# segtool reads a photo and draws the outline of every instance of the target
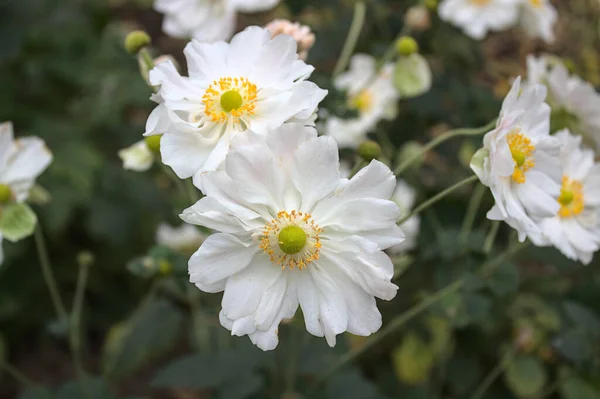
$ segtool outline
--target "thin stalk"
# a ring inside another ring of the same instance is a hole
[[[489,131],[495,126],[497,120],[493,120],[484,126],[476,128],[463,128],[452,130],[438,136],[422,147],[420,151],[414,154],[399,165],[395,170],[395,174],[398,175],[405,171],[407,168],[429,151],[444,142],[452,138],[460,136],[474,136],[483,134]]]
[[[503,357],[489,374],[488,374],[477,388],[471,397],[471,399],[481,399],[485,393],[499,376],[512,361],[514,358],[515,352],[513,349],[512,351],[503,356]]]
[[[352,178],[355,175],[363,168],[369,164],[365,161],[361,159],[354,165],[354,166],[350,172],[348,178]]]
[[[41,226],[38,221],[38,225],[35,230],[34,235],[39,259],[45,281],[48,287],[51,299],[57,315],[61,322],[69,319],[69,317],[59,292],[55,277],[52,269],[47,250]]]
[[[477,212],[479,209],[483,196],[486,191],[486,186],[479,184],[476,188],[470,200],[464,220],[462,226],[460,234],[460,242],[464,245],[466,245],[468,238],[473,226]]]
[[[500,226],[500,222],[498,221],[493,221],[490,230],[487,235],[484,244],[483,250],[484,254],[489,254],[491,251]]]
[[[462,180],[450,187],[439,193],[433,197],[424,202],[417,207],[411,212],[400,220],[397,224],[400,225],[413,216],[418,214],[429,207],[442,199],[457,189],[463,186],[471,183],[477,180],[479,178],[475,175],[474,175]]]
[[[82,360],[81,327],[81,318],[83,305],[90,267],[88,263],[81,263],[79,273],[74,300],[73,301],[71,322],[70,323],[70,337],[69,341],[72,354],[75,371],[83,392],[85,393],[86,397],[90,397],[91,393],[88,389],[86,382],[86,375]]]
[[[287,359],[288,365],[286,375],[286,393],[291,393],[295,392],[296,378],[296,371],[299,351],[304,343],[303,338],[299,334],[300,330],[294,324],[290,322],[289,327],[291,330],[291,337],[290,341],[294,343],[292,346],[290,355]],[[307,337],[307,334],[302,334],[303,337]]]
[[[187,295],[190,306],[194,335],[198,348],[201,353],[208,353],[210,349],[210,329],[205,319],[201,313],[201,305],[196,291],[192,284],[187,284]]]
[[[333,71],[333,77],[337,76],[345,70],[354,51],[364,23],[366,12],[366,6],[364,1],[358,1],[355,3],[353,20],[349,31],[341,54]]]
[[[18,369],[9,364],[5,362],[0,362],[0,368],[21,384],[28,387],[35,387],[37,384],[32,380],[19,371]]]

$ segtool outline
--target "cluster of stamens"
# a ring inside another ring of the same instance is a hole
[[[355,109],[364,113],[370,110],[373,104],[373,97],[372,93],[368,90],[363,90],[358,94],[354,96],[349,99],[349,105],[351,109]]]
[[[583,186],[579,181],[573,180],[566,176],[563,176],[562,181],[562,185],[560,195],[557,200],[561,206],[558,215],[563,218],[573,217],[582,213],[585,207],[584,202]]]
[[[511,178],[516,182],[520,184],[524,183],[526,180],[526,172],[535,166],[533,154],[535,150],[535,146],[532,145],[530,139],[521,133],[519,129],[517,129],[507,135],[507,140],[510,151],[515,164],[514,171]]]
[[[224,77],[213,82],[206,91],[202,99],[204,106],[204,113],[213,123],[224,123],[228,121],[231,116],[231,122],[239,123],[241,117],[254,114],[256,108],[257,94],[257,86],[246,79],[242,77]]]
[[[296,267],[301,270],[307,267],[307,265],[320,258],[320,249],[322,245],[319,236],[323,231],[313,220],[311,214],[296,211],[292,210],[291,212],[283,211],[279,211],[276,218],[265,224],[261,238],[260,248],[269,256],[271,261],[283,268],[293,269]]]

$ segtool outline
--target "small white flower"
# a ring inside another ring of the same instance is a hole
[[[0,192],[2,197],[6,197],[0,199],[0,214],[3,203],[12,202],[23,202],[27,200],[30,191],[39,175],[48,167],[52,160],[52,155],[45,145],[44,141],[36,137],[25,137],[15,140],[13,134],[13,128],[12,123],[7,122],[0,124]],[[2,241],[3,239],[0,231],[0,265],[3,260]]]
[[[401,96],[405,98],[412,98],[423,94],[430,90],[432,83],[432,74],[428,61],[420,54],[414,53],[408,56],[403,56],[399,58],[395,66],[393,79],[395,87]]]
[[[207,173],[202,181],[206,196],[184,212],[181,218],[187,222],[205,226],[220,232],[209,236],[189,261],[190,281],[206,292],[224,292],[220,317],[221,324],[237,336],[248,335],[254,344],[264,350],[274,349],[278,343],[278,327],[281,321],[293,317],[298,307],[302,308],[307,331],[316,336],[325,336],[330,346],[336,345],[336,336],[346,331],[365,337],[377,331],[382,322],[374,297],[389,300],[396,295],[397,287],[390,282],[394,272],[392,262],[383,250],[402,241],[403,235],[396,222],[400,212],[396,204],[389,200],[395,186],[395,179],[388,167],[377,161],[373,161],[349,180],[340,178],[337,146],[333,139],[326,136],[318,137],[315,129],[296,124],[287,124],[267,135],[266,141],[249,131],[237,136],[223,166],[223,170]]]
[[[420,219],[418,215],[414,215],[406,221],[400,226],[406,237],[405,241],[389,248],[388,252],[395,255],[403,253],[416,247],[420,226]],[[397,204],[401,212],[400,219],[404,217],[410,213],[415,203],[416,197],[416,190],[403,180],[398,179],[397,185],[391,199]]]
[[[519,17],[519,4],[521,0],[444,0],[439,6],[438,11],[441,19],[451,23],[461,28],[469,36],[475,39],[482,39],[487,35],[488,31],[498,31],[510,28],[515,25]]]
[[[314,46],[315,40],[315,36],[308,26],[282,19],[275,19],[265,26],[271,33],[272,37],[282,34],[286,34],[292,36],[298,45],[298,51],[300,59],[305,60],[307,59],[309,50]]]
[[[315,68],[298,59],[295,40],[287,35],[280,35],[272,39],[269,30],[257,27],[250,27],[233,37],[231,44],[220,42],[209,44],[193,41],[184,48],[190,77],[181,76],[170,61],[164,62],[156,66],[150,73],[152,84],[161,86],[156,100],[160,104],[149,117],[146,135],[165,133],[161,142],[162,161],[171,167],[180,178],[199,177],[203,172],[215,170],[224,159],[229,149],[230,140],[239,132],[249,129],[261,135],[290,121],[300,121],[306,124],[314,124],[314,118],[319,102],[328,94],[313,83],[306,80]]]
[[[356,148],[365,138],[368,132],[372,131],[380,120],[384,119],[391,120],[395,118],[397,111],[399,95],[392,83],[393,64],[386,64],[377,76],[376,60],[372,57],[364,54],[356,54],[351,59],[349,71],[342,74],[335,79],[334,83],[337,89],[347,91],[347,99],[349,107],[359,113],[357,118],[345,120],[335,117],[328,118],[326,126],[326,133],[334,138],[340,147]]]
[[[496,128],[484,136],[484,148],[474,156],[480,162],[472,162],[471,166],[484,185],[489,186],[495,200],[495,206],[487,213],[490,220],[503,220],[518,231],[520,240],[524,242],[525,236],[535,237],[541,234],[538,220],[555,215],[560,209],[556,199],[560,193],[561,169],[559,159],[560,141],[549,135],[549,123],[550,107],[545,103],[546,89],[540,85],[532,85],[521,90],[519,77],[504,100]]]
[[[205,240],[206,236],[200,232],[200,230],[194,226],[189,224],[184,224],[177,227],[173,227],[165,223],[159,225],[156,234],[156,243],[169,248],[175,251],[188,252],[193,249],[194,252],[202,243]]]
[[[118,154],[123,162],[123,169],[130,170],[141,172],[149,170],[153,164],[155,159],[154,155],[147,145],[145,139],[127,148],[120,150]]]
[[[553,29],[558,17],[557,11],[556,10],[549,0],[522,0],[522,6],[523,8],[520,21],[523,28],[531,37],[539,37],[548,43],[552,43],[554,40],[554,34]]]
[[[540,224],[545,236],[533,240],[536,245],[553,245],[569,258],[575,260],[579,260],[585,264],[590,263],[594,253],[600,249],[600,164],[594,162],[594,152],[589,149],[584,149],[581,144],[581,137],[571,135],[567,129],[555,134],[562,144],[560,160],[563,168],[562,185],[560,195],[556,197],[561,209],[552,217],[543,219]]]
[[[600,148],[600,96],[591,84],[574,75],[570,75],[566,67],[557,57],[545,56],[537,58],[531,55],[527,57],[528,79],[528,84],[544,84],[548,90],[548,102],[552,109],[552,117],[553,127],[557,130],[564,128],[569,128],[571,132],[582,135],[588,144],[595,145],[597,152]]]
[[[193,38],[203,42],[213,42],[221,40],[228,40],[234,34],[237,12],[257,12],[266,11],[278,4],[280,0],[160,0],[156,0],[154,6],[157,11],[164,14],[163,30],[167,35],[179,38]]]

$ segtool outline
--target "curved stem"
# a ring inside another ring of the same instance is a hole
[[[477,180],[479,178],[475,175],[474,175],[464,179],[450,187],[439,193],[433,197],[426,201],[421,204],[406,216],[399,220],[397,224],[401,225],[413,216],[418,214],[429,207],[445,197],[457,189],[463,186],[471,183]]]
[[[364,1],[356,1],[354,9],[354,14],[352,23],[341,54],[337,62],[333,72],[333,77],[335,77],[345,70],[357,44],[358,39],[364,23],[366,12],[366,6]]]
[[[5,362],[0,362],[0,369],[4,371],[21,384],[28,387],[33,387],[37,385],[33,380],[26,376],[22,373],[16,368],[9,364]]]
[[[49,290],[50,296],[58,318],[62,321],[66,321],[69,317],[59,292],[49,258],[41,226],[38,221],[38,225],[35,230],[34,235],[38,255],[44,278]]]
[[[460,242],[464,245],[466,245],[469,235],[472,229],[473,224],[478,210],[480,206],[484,193],[485,195],[486,187],[482,184],[478,184],[469,202],[468,208],[462,226],[460,234]]]
[[[500,226],[500,222],[498,221],[493,221],[490,230],[487,235],[484,243],[483,252],[488,255],[491,251]]]
[[[74,367],[82,390],[86,397],[90,397],[91,393],[87,388],[85,371],[83,365],[81,353],[81,332],[80,328],[82,311],[89,271],[89,263],[81,263],[72,310],[72,314],[70,326],[70,346],[72,354]]]
[[[477,128],[463,128],[452,130],[440,135],[432,140],[424,146],[423,146],[421,150],[401,163],[394,172],[397,176],[404,171],[412,164],[420,158],[427,152],[449,139],[459,136],[472,136],[484,134],[493,128],[496,123],[495,119],[484,126]]]
[[[478,387],[471,397],[471,399],[481,399],[485,393],[493,383],[504,370],[511,362],[514,358],[515,352],[513,349],[512,351],[506,354],[494,368],[484,379]]]

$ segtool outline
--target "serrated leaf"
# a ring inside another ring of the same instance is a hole
[[[508,365],[504,375],[506,383],[510,390],[519,398],[528,398],[540,392],[547,382],[547,376],[546,371],[542,363],[537,358],[526,356],[520,356],[513,359]]]
[[[2,233],[3,237],[12,242],[16,242],[33,234],[37,221],[37,217],[28,205],[21,203],[19,204],[9,204],[2,209],[0,215],[0,232]]]

